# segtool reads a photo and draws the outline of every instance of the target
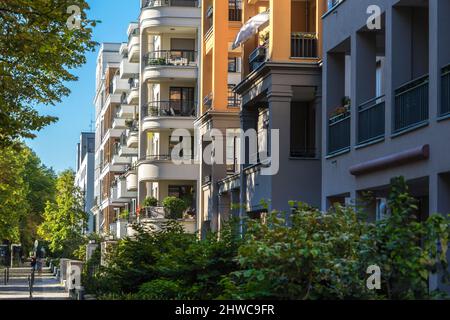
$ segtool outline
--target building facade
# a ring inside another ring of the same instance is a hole
[[[100,52],[96,103],[97,107],[97,138],[100,144],[97,153],[99,167],[97,175],[97,209],[100,230],[116,238],[132,234],[131,225],[136,222],[150,224],[157,227],[166,220],[167,213],[163,206],[164,199],[168,197],[183,199],[188,205],[188,210],[178,218],[188,232],[195,232],[198,166],[194,161],[194,121],[198,113],[199,77],[199,54],[200,13],[199,2],[187,0],[173,1],[141,1],[141,13],[138,21],[129,25],[127,43],[110,45],[114,53],[106,57],[104,49]],[[174,148],[186,141],[191,147],[177,153]],[[177,165],[176,160],[183,162]]]
[[[89,132],[83,132],[80,136],[80,141],[77,145],[77,157],[75,181],[75,185],[80,188],[81,192],[83,193],[84,205],[84,209],[88,216],[88,221],[85,232],[88,233],[96,232],[94,215],[91,210],[94,202],[94,184],[95,162],[95,133]]]
[[[233,158],[226,155],[227,143],[221,136],[226,136],[228,130],[236,130],[240,128],[239,117],[239,97],[232,91],[241,79],[241,59],[242,53],[240,48],[232,50],[232,44],[242,25],[242,6],[241,1],[231,1],[210,0],[203,1],[201,35],[201,54],[202,60],[200,81],[201,85],[200,92],[202,99],[200,103],[199,116],[195,123],[197,131],[198,160],[200,161],[198,190],[199,194],[198,201],[199,213],[197,221],[197,230],[203,235],[210,230],[217,230],[221,221],[217,219],[220,204],[218,200],[219,189],[217,183],[229,174],[237,172],[238,167],[231,165]]]
[[[450,10],[450,0],[427,1],[383,0],[376,2],[376,20],[369,19],[368,9],[374,2],[363,0],[346,0],[335,4],[323,18],[324,40],[322,135],[322,209],[326,209],[334,203],[356,202],[364,197],[370,220],[382,218],[391,178],[403,175],[408,182],[412,195],[418,200],[419,206],[417,214],[419,220],[426,219],[430,213],[438,212],[445,213],[450,211],[449,195],[450,189],[450,154],[447,150],[447,138],[450,133],[450,124],[447,119],[450,112],[450,42],[448,35],[450,24],[447,14]],[[366,197],[370,190],[370,199]]]

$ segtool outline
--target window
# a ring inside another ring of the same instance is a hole
[[[291,106],[291,115],[290,120],[291,134],[290,157],[312,158],[316,157],[315,140],[315,110],[309,103],[293,103]]]
[[[242,19],[242,0],[229,0],[229,21],[241,21]]]
[[[228,60],[228,72],[230,72],[234,73],[239,72],[238,63],[238,58],[234,57],[229,57]]]
[[[229,86],[228,84],[228,107],[240,107],[241,102],[240,98],[238,94],[234,92],[235,85],[230,84]]]
[[[170,99],[170,107],[175,114],[176,115],[182,115],[186,116],[190,115],[195,111],[194,104],[194,88],[188,87],[171,87],[169,95]]]

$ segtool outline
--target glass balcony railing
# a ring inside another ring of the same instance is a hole
[[[197,66],[197,52],[190,50],[160,50],[158,51],[153,51],[148,53],[144,58],[146,66]]]
[[[150,116],[151,117],[196,117],[196,102],[192,101],[172,100],[170,101],[159,101],[149,102],[144,108],[144,117]]]
[[[440,116],[442,116],[450,114],[450,64],[442,69],[441,82],[441,103]]]
[[[420,124],[424,122],[428,119],[429,78],[428,74],[405,84],[395,90],[394,124],[394,133],[402,131]]]
[[[318,50],[317,45],[318,41],[317,38],[317,34],[312,32],[296,32],[291,34],[291,56],[293,57],[312,58],[316,58],[318,55]]]
[[[250,54],[249,58],[250,72],[255,70],[267,60],[267,45],[263,45],[258,47]]]
[[[385,128],[385,102],[384,95],[370,100],[362,104],[358,108],[358,143],[362,144],[381,137],[384,136]]]
[[[200,1],[196,0],[148,0],[143,2],[143,7],[141,8],[154,7],[166,6],[189,7],[198,7]]]
[[[350,119],[351,121],[350,111],[341,114],[330,118],[328,125],[328,154],[334,154],[347,149],[350,147]]]

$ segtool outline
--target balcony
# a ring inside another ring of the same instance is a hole
[[[119,149],[118,155],[121,157],[130,157],[137,156],[138,154],[138,148],[131,148],[121,144],[120,148]]]
[[[162,50],[158,51],[153,51],[148,53],[144,58],[145,66],[197,66],[197,52],[190,50]]]
[[[138,147],[139,137],[139,132],[137,128],[130,128],[126,130],[126,135],[127,141],[126,139],[126,144],[128,148],[136,148]]]
[[[429,87],[429,77],[427,75],[411,81],[403,85],[395,90],[394,124],[394,133],[398,133],[425,123],[428,119]]]
[[[128,80],[126,79],[121,79],[119,75],[116,75],[113,80],[113,84],[112,93],[115,94],[120,94],[127,91],[129,89]]]
[[[127,187],[127,180],[123,177],[117,180],[117,197],[122,200],[125,200],[127,203],[130,199],[138,197],[136,191],[129,191]]]
[[[138,183],[136,167],[134,163],[133,165],[128,165],[125,173],[126,183],[126,190],[129,191],[137,191]]]
[[[450,114],[450,64],[442,69],[441,82],[441,103],[440,116],[445,116]]]
[[[171,218],[165,211],[164,207],[144,207],[139,211],[138,219],[140,223],[151,222],[155,223],[159,220],[163,222]],[[184,228],[185,232],[190,233],[195,233],[195,218],[183,218],[181,219],[176,219]]]
[[[135,75],[139,73],[139,63],[133,63],[128,61],[128,58],[123,58],[120,64],[120,75],[121,79],[125,79],[127,80],[134,77]]]
[[[116,117],[113,121],[112,126],[113,129],[126,129],[127,127],[127,123],[126,125],[127,120],[125,119],[120,118]]]
[[[143,1],[143,5],[140,16],[140,28],[144,33],[147,28],[151,28],[155,31],[159,31],[163,32],[171,27],[179,29],[183,29],[183,31],[191,34],[197,32],[196,29],[200,23],[201,11],[199,7],[199,1],[195,0],[150,0],[148,1]]]
[[[120,108],[116,115],[117,118],[125,119],[134,118],[137,113],[137,109],[136,106],[132,105],[127,105],[125,100],[125,104],[121,104]]]
[[[143,7],[141,8],[155,7],[168,6],[189,7],[198,7],[198,1],[196,0],[148,0],[143,3]]]
[[[208,110],[212,108],[213,98],[213,94],[211,91],[208,95],[203,98],[203,105],[205,108],[204,112],[205,111]]]
[[[318,42],[317,35],[316,33],[306,32],[296,32],[291,34],[291,57],[300,58],[318,58],[318,50],[317,46]]]
[[[196,104],[194,101],[189,101],[173,100],[171,101],[160,101],[150,102],[145,106],[144,111],[144,117],[196,117],[196,112],[195,108]]]
[[[149,155],[145,160],[141,160],[138,167],[138,178],[140,182],[167,180],[188,180],[193,181],[197,179],[198,171],[198,165],[193,163],[193,156],[186,156],[181,158],[185,160],[185,163],[178,165],[172,160],[171,155]]]
[[[130,91],[127,97],[126,103],[129,105],[135,105],[139,103],[139,80],[137,79],[131,79],[129,83],[129,87]]]
[[[331,117],[328,122],[328,154],[330,155],[345,151],[350,148],[350,121],[351,119],[349,110],[341,114]]]
[[[163,79],[170,79],[174,78],[181,79],[195,79],[198,77],[197,64],[197,52],[189,50],[164,50],[158,51],[149,52],[144,58],[145,69],[144,72],[144,80],[152,80],[157,81]]]
[[[121,145],[120,147],[120,143],[115,143],[113,147],[113,154],[111,163],[113,166],[120,165],[127,165],[131,163],[131,159],[130,158],[125,156],[121,156],[119,152]]]
[[[265,46],[260,46],[255,49],[250,55],[249,58],[250,70],[251,72],[255,70],[267,60],[267,45],[263,45]]]
[[[385,104],[384,95],[370,100],[362,104],[358,108],[358,144],[363,144],[375,140],[384,136],[385,130]]]
[[[130,32],[128,42],[128,62],[137,62],[139,58],[140,44],[140,30],[139,28],[135,28]]]

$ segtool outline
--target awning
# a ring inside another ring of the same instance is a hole
[[[258,28],[262,26],[264,24],[269,21],[270,17],[270,15],[268,11],[266,11],[255,16],[248,20],[243,26],[237,35],[232,47],[233,51],[235,49],[245,42],[250,38],[255,35],[258,31]]]

